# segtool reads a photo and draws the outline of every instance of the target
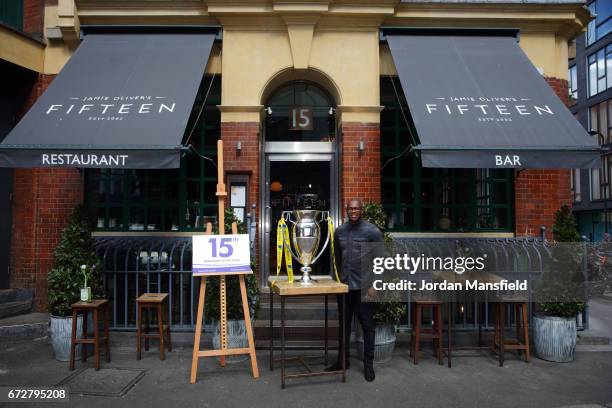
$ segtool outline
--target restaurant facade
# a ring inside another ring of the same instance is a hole
[[[388,216],[387,230],[397,237],[515,237],[551,235],[555,212],[563,205],[571,205],[570,168],[590,168],[599,164],[599,147],[567,110],[568,100],[568,40],[583,32],[591,18],[582,1],[366,1],[322,0],[308,2],[287,0],[136,2],[59,0],[38,3],[38,38],[3,27],[3,63],[26,68],[33,78],[17,115],[21,119],[0,145],[0,166],[14,169],[4,176],[3,187],[11,184],[10,227],[1,230],[8,245],[0,256],[10,259],[9,287],[34,288],[36,310],[46,309],[46,278],[60,234],[75,206],[83,202],[97,214],[96,237],[120,240],[128,236],[181,237],[203,232],[207,222],[216,222],[216,141],[222,139],[228,202],[236,217],[249,225],[260,284],[276,271],[276,226],[282,211],[305,208],[329,211],[337,226],[342,222],[346,200],[356,197],[381,204]]]

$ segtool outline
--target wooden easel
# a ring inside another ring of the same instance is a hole
[[[226,283],[225,274],[218,275],[220,280],[220,338],[221,348],[217,350],[208,350],[200,351],[200,343],[202,327],[202,323],[206,286],[206,278],[211,275],[200,277],[200,287],[192,362],[190,381],[193,385],[196,381],[199,357],[220,356],[220,365],[225,367],[225,356],[230,355],[250,354],[253,377],[258,379],[259,373],[256,357],[254,341],[244,275],[253,273],[253,271],[242,273],[235,273],[231,275],[239,275],[239,279],[245,324],[249,347],[243,348],[227,349],[227,312]],[[219,140],[217,144],[218,152],[218,176],[217,191],[219,216],[218,221],[220,235],[225,234],[224,211],[224,200],[227,194],[224,182],[223,169],[223,141]],[[208,223],[206,229],[206,235],[212,234],[212,224]],[[232,223],[232,234],[237,234],[237,225]]]

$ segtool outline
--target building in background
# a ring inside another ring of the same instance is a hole
[[[569,90],[571,110],[585,129],[591,131],[597,142],[609,148],[612,144],[612,0],[595,0],[588,2],[587,6],[595,17],[588,25],[587,33],[577,37],[572,43],[569,64]],[[573,210],[579,225],[580,233],[593,241],[602,241],[604,234],[612,231],[612,191],[610,187],[612,180],[612,155],[603,154],[600,168],[585,170],[575,169],[572,173]]]
[[[0,52],[20,50],[1,58],[14,59],[33,72],[32,98],[20,106],[25,112],[55,78],[67,84],[70,78],[61,71],[67,62],[86,63],[74,50],[94,50],[90,35],[122,35],[181,32],[213,27],[217,32],[213,44],[192,87],[196,95],[190,122],[183,124],[184,134],[171,134],[213,159],[216,140],[224,140],[226,184],[235,194],[229,204],[237,216],[254,222],[259,279],[262,286],[276,269],[275,226],[281,211],[306,206],[330,211],[340,224],[345,202],[354,196],[381,203],[389,215],[388,230],[398,236],[472,238],[539,236],[542,225],[550,232],[556,209],[571,202],[570,171],[553,148],[539,157],[558,157],[548,167],[534,161],[520,171],[513,155],[500,157],[499,167],[466,165],[467,152],[477,161],[500,145],[475,148],[477,137],[496,137],[526,154],[530,150],[513,138],[513,125],[527,120],[552,120],[568,114],[564,106],[553,113],[548,106],[522,104],[502,80],[498,86],[490,80],[498,69],[488,64],[499,61],[523,92],[531,91],[527,78],[568,104],[568,41],[585,30],[590,17],[581,0],[478,1],[396,0],[362,1],[225,0],[166,2],[82,0],[23,0],[23,28],[30,36],[11,31]],[[187,153],[177,169],[110,168],[78,170],[74,168],[15,169],[13,173],[11,229],[0,232],[10,241],[10,287],[34,288],[37,310],[46,308],[46,277],[63,227],[76,204],[85,203],[97,213],[97,238],[119,242],[127,236],[183,237],[202,232],[207,221],[215,221],[216,170],[212,164]],[[116,324],[134,324],[128,298],[151,283],[174,293],[174,321],[189,322],[191,288],[188,279],[169,279],[173,274],[145,274],[151,259],[168,263],[163,253],[142,252],[110,278],[118,294],[127,294]],[[465,165],[424,167],[419,156],[405,154],[410,145],[423,144],[422,121],[413,121],[412,114],[425,106],[452,130],[437,132],[447,146],[437,143],[429,158]],[[406,83],[437,71],[426,69],[428,65],[442,72],[453,94],[442,94],[453,104],[433,103],[403,89]],[[451,41],[470,36],[481,40],[456,43],[463,50],[484,56],[482,69],[441,63],[437,51],[450,44],[439,39],[445,36]],[[483,123],[502,122],[508,131],[473,133],[452,131],[453,120],[479,113]],[[185,61],[177,61],[161,80],[180,81],[184,75]],[[412,42],[413,57],[403,53],[409,36],[418,34],[430,43]],[[556,137],[544,131],[529,139],[542,145]],[[479,81],[496,89],[488,95],[478,95]],[[65,110],[66,123],[90,108],[77,112]],[[115,106],[114,119],[132,110]],[[130,94],[111,97],[132,98],[150,95]],[[573,120],[561,130],[580,126]],[[142,104],[136,114],[150,113]],[[173,265],[164,265],[164,272],[172,271]],[[418,59],[421,68],[409,68]],[[86,71],[96,81],[95,70]],[[393,50],[393,36],[400,41]],[[492,104],[479,107],[479,100]],[[29,123],[40,123],[42,115]],[[122,58],[109,58],[114,64]]]

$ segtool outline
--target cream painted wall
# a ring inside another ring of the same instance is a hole
[[[568,71],[568,44],[566,38],[550,33],[521,33],[519,45],[535,67],[542,68],[546,77],[553,77],[563,79],[567,79]],[[380,67],[381,75],[397,75],[397,73],[388,45],[384,44],[380,48]]]
[[[265,102],[262,98],[270,85],[278,75],[293,69],[291,46],[286,28],[270,31],[241,30],[225,27],[224,32],[222,62],[222,120],[226,122],[235,121],[259,121],[259,114],[256,108]],[[312,40],[308,64],[309,68],[325,76],[335,89],[329,89],[330,93],[338,95],[338,103],[341,107],[344,121],[378,121],[378,110],[373,115],[379,104],[379,65],[378,30],[340,31],[315,30]],[[296,71],[291,74],[293,79],[302,77],[312,79],[310,75]]]
[[[47,40],[47,45],[44,51],[44,63],[41,72],[48,74],[56,74],[60,71],[71,56],[76,47],[72,46],[61,40],[55,40],[51,41]],[[208,74],[221,74],[221,68],[220,45],[214,44],[205,72]],[[49,5],[45,7],[44,29],[58,26],[58,5]]]
[[[75,50],[64,42],[65,41],[57,40],[51,41],[47,40],[47,46],[45,50],[44,65],[44,74],[57,74],[63,67]],[[58,22],[58,5],[45,6],[44,29],[57,26]]]
[[[546,77],[553,77],[563,79],[567,79],[568,71],[568,52],[567,54],[568,45],[567,40],[552,33],[529,33],[521,33],[519,45],[522,49],[537,68],[542,68]]]

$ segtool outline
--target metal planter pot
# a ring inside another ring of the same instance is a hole
[[[574,318],[569,318],[541,315],[535,315],[533,319],[533,332],[535,353],[538,358],[548,361],[557,362],[570,362],[574,360],[574,353],[576,345],[576,323]]]
[[[384,363],[390,361],[395,347],[396,338],[395,333],[395,325],[387,324],[382,325],[376,325],[375,330],[374,363]],[[363,359],[363,353],[364,345],[363,334],[360,325],[358,325],[357,334],[358,355],[360,359]]]
[[[246,331],[245,320],[235,320],[227,319],[227,348],[248,348],[248,339]],[[212,340],[214,349],[221,349],[220,340],[220,325],[219,321],[215,321],[213,327],[214,330]],[[243,355],[238,355],[226,356],[226,362],[231,363],[235,363],[245,361],[250,358],[248,354]]]
[[[72,321],[72,317],[66,317],[50,316],[50,332],[51,340],[56,360],[64,362],[68,361],[70,356]],[[82,333],[82,315],[78,315],[77,320],[77,333]],[[75,353],[75,359],[80,359],[81,355],[81,346],[77,345]]]

